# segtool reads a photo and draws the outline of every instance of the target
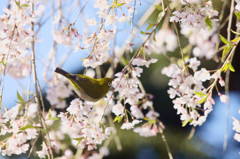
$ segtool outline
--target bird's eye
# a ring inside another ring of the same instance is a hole
[[[108,86],[111,87],[111,82],[108,82]]]

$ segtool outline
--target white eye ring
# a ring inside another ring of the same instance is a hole
[[[111,82],[108,82],[108,86],[111,87]]]

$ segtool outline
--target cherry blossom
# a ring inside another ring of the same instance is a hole
[[[124,112],[124,108],[122,104],[121,103],[117,103],[119,104],[114,105],[112,109],[112,112],[117,116],[122,115]]]
[[[137,78],[142,75],[141,74],[142,70],[141,66],[149,67],[150,64],[158,61],[155,59],[148,59],[148,60],[140,58],[137,57],[132,60],[132,66],[130,69],[134,71],[125,73],[121,72],[115,74],[116,77],[112,83],[112,85],[114,89],[118,94],[116,98],[121,98],[123,102],[123,106],[126,109],[127,106],[130,105],[130,109],[125,112],[131,112],[131,116],[132,120],[130,122],[128,118],[122,120],[124,120],[124,121],[121,127],[121,129],[127,129],[125,130],[134,129],[134,131],[140,135],[145,136],[154,136],[158,133],[162,131],[163,127],[162,124],[160,127],[156,126],[159,124],[157,117],[158,119],[158,113],[153,110],[153,103],[149,101],[147,96],[144,91],[145,90],[141,90],[141,83],[139,79]],[[113,105],[112,110],[116,116],[117,121],[119,117],[122,118],[126,118],[124,117],[128,115],[123,113],[122,103],[120,106],[118,102],[116,109],[116,105]],[[148,122],[154,121],[154,124],[149,124],[149,127],[158,127],[153,133],[151,128],[147,129],[137,125],[141,124],[143,119],[147,119],[147,123]],[[148,113],[146,115],[142,112],[144,110],[148,110]],[[141,70],[139,73],[134,73],[139,69]],[[144,102],[139,104],[139,103],[142,99]],[[152,135],[146,135],[148,134],[146,133],[150,134]]]
[[[32,2],[23,0],[19,1],[11,0],[9,2],[10,8],[5,8],[3,11],[3,15],[0,16],[0,53],[0,58],[2,63],[9,64],[9,70],[11,75],[15,77],[24,77],[29,74],[30,62],[28,57],[24,58],[24,56],[28,56],[27,54],[31,46],[32,38],[33,33],[31,29],[31,25],[38,19],[45,7],[39,3],[41,1],[35,1],[36,5],[35,12],[32,12],[31,9]],[[18,68],[20,71],[15,70]]]
[[[2,118],[1,119],[1,126],[0,133],[1,135],[5,135],[7,136],[3,142],[1,143],[0,148],[2,155],[6,155],[8,156],[15,155],[19,155],[28,151],[30,146],[29,143],[30,140],[34,139],[38,136],[39,132],[38,133],[37,127],[41,126],[37,123],[30,123],[29,119],[33,120],[36,115],[36,111],[32,113],[27,116],[19,116],[20,113],[21,115],[21,105],[17,105],[4,113]],[[30,108],[31,107],[35,104],[30,104]]]
[[[218,37],[216,33],[216,29],[218,26],[218,21],[216,17],[218,16],[218,12],[212,8],[212,4],[209,0],[208,2],[204,3],[201,8],[192,6],[190,7],[185,7],[180,11],[175,11],[174,10],[173,15],[170,19],[171,22],[179,22],[181,25],[181,33],[189,39],[189,43],[195,46],[193,49],[193,55],[197,57],[206,57],[207,59],[211,59],[215,54],[215,47],[218,42]]]
[[[158,53],[165,53],[174,51],[177,47],[177,38],[175,34],[172,30],[168,29],[160,29],[156,34],[154,38],[146,44],[148,51],[148,52],[153,53],[151,52]],[[167,37],[169,38],[166,38]]]
[[[23,78],[28,76],[31,72],[31,57],[29,56],[21,57],[21,56],[17,58],[13,61],[7,65],[7,73],[10,75],[15,78]]]
[[[240,11],[240,1],[239,0],[235,0],[236,3],[235,8],[237,11]]]
[[[51,105],[56,108],[62,109],[66,107],[66,101],[64,99],[68,98],[72,93],[72,89],[71,89],[67,80],[63,77],[59,76],[55,76],[49,83],[48,85],[49,87],[47,91],[47,98]]]
[[[180,115],[180,119],[184,122],[190,122],[190,124],[194,126],[201,125],[204,123],[208,115],[212,110],[212,105],[215,103],[211,96],[211,92],[209,93],[207,88],[204,87],[203,82],[208,81],[213,78],[210,74],[205,68],[201,68],[201,70],[197,70],[200,63],[196,58],[188,59],[188,67],[194,71],[195,71],[193,75],[186,71],[182,72],[180,67],[175,64],[172,64],[162,70],[162,73],[166,75],[171,78],[168,84],[171,88],[168,91],[170,98],[173,99],[174,108],[178,111],[176,113]]]

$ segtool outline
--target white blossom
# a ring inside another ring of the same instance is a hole
[[[29,116],[27,119],[25,116],[21,116],[19,115],[23,112],[22,111],[20,103],[9,110],[1,114],[2,118],[1,125],[1,129],[0,134],[3,135],[10,135],[5,139],[3,140],[0,146],[1,152],[1,154],[5,156],[5,155],[9,156],[14,155],[19,155],[28,151],[30,146],[29,141],[37,138],[38,134],[39,134],[37,129],[35,129],[34,126],[39,126],[38,123],[34,123],[34,122],[30,123],[29,121],[33,120],[34,116]],[[33,126],[33,127],[32,129],[31,126]]]
[[[112,112],[117,116],[122,115],[124,112],[124,108],[121,103],[117,103],[119,104],[114,105],[112,109]]]
[[[131,122],[126,122],[122,124],[121,129],[128,129],[126,130],[130,129],[135,128],[133,127],[141,122],[140,120],[135,120]]]
[[[148,49],[148,52],[153,53],[151,52],[158,53],[163,53],[170,52],[174,51],[177,47],[177,38],[173,31],[169,29],[161,29],[156,33],[155,40],[150,40],[146,45]]]
[[[49,88],[47,90],[47,98],[51,105],[56,108],[62,109],[66,107],[66,101],[64,99],[68,98],[72,93],[72,89],[68,86],[69,84],[65,78],[61,76],[56,76],[50,81],[48,81],[48,84]]]
[[[200,65],[200,61],[196,59],[198,58],[195,57],[190,59],[189,59],[188,63],[189,61],[189,67],[193,69],[193,71],[196,71],[197,69]]]
[[[29,56],[19,56],[19,57],[10,62],[7,66],[7,73],[13,77],[16,78],[23,78],[28,76],[31,72],[31,57]]]
[[[36,116],[39,109],[38,110],[38,105],[35,103],[30,103],[27,110],[27,116],[31,117],[35,117]]]
[[[47,156],[48,152],[47,147],[45,142],[43,142],[42,145],[42,150],[35,152],[37,153],[39,158],[45,158]]]
[[[239,0],[235,0],[236,3],[235,8],[237,11],[240,11],[240,1]]]
[[[216,34],[216,30],[218,26],[218,20],[214,17],[218,16],[218,12],[212,8],[212,4],[209,0],[206,4],[201,4],[204,6],[200,7],[185,7],[181,10],[173,11],[173,15],[170,19],[171,22],[179,22],[181,25],[181,33],[189,39],[189,43],[196,46],[193,49],[193,55],[200,58],[205,57],[208,59],[210,59],[215,55],[216,51],[215,52],[215,47],[218,42],[218,35]],[[211,26],[205,22],[207,17],[209,22],[210,20]]]
[[[227,103],[229,99],[230,98],[226,95],[222,94],[220,94],[220,101],[223,103]]]
[[[136,106],[131,106],[131,108],[130,109],[132,114],[135,118],[140,119],[144,117],[143,114],[140,109]]]
[[[208,90],[204,87],[203,82],[208,81],[213,78],[208,71],[204,68],[198,69],[200,62],[196,58],[192,58],[187,61],[187,66],[194,71],[195,71],[192,75],[188,72],[184,72],[175,64],[171,64],[163,69],[161,72],[171,78],[168,84],[170,87],[168,93],[174,105],[173,107],[177,110],[177,114],[179,114],[182,121],[191,121],[190,124],[194,126],[200,125],[205,122],[208,115],[212,110],[212,106],[214,103],[213,99],[209,96],[204,95],[202,96],[198,96],[197,92],[202,92],[203,95]],[[200,104],[199,101],[204,99],[202,98],[206,98],[204,102]],[[217,79],[221,78],[218,75],[216,78]]]
[[[208,71],[204,68],[200,68],[202,69],[194,73],[194,76],[195,80],[199,80],[203,82],[209,80],[211,77],[209,71]]]
[[[134,128],[134,132],[138,133],[139,135],[145,137],[156,136],[159,131],[157,127],[155,126],[151,127],[149,124],[149,126],[145,126]]]
[[[149,67],[150,64],[155,63],[159,60],[155,59],[146,60],[142,58],[134,58],[132,62],[132,65],[138,66],[142,66]]]

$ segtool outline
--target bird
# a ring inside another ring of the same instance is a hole
[[[81,74],[73,74],[69,73],[62,69],[58,67],[55,70],[56,73],[60,74],[69,80],[69,81],[73,87],[73,89],[80,98],[86,101],[95,102],[96,102],[104,97],[107,93],[111,87],[111,83],[113,80],[113,78],[94,78]]]

